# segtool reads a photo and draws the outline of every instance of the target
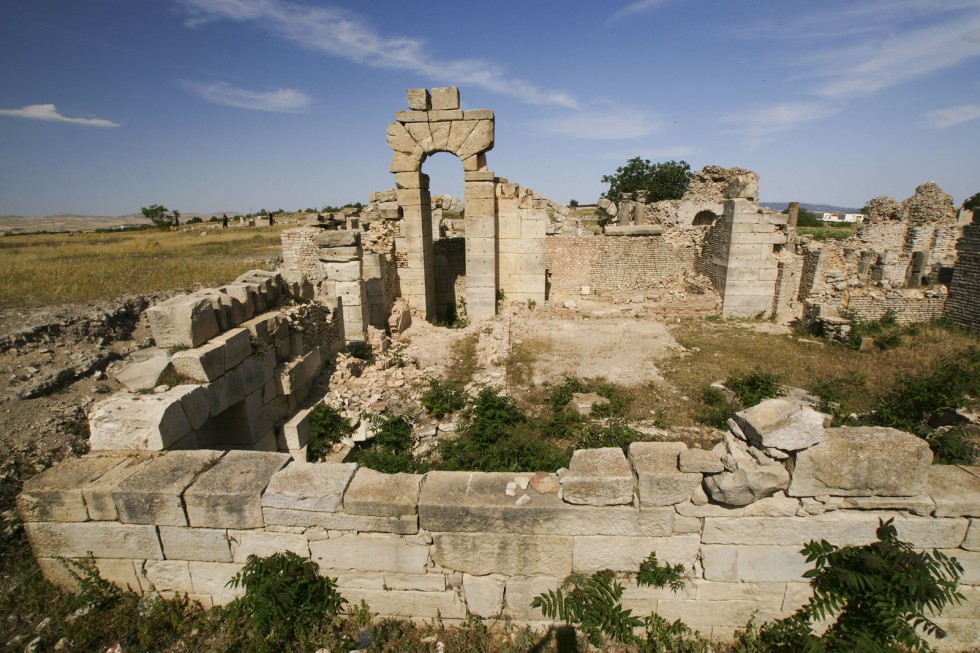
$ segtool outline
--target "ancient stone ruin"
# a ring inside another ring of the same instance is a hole
[[[765,402],[735,415],[722,442],[709,451],[669,442],[634,442],[626,455],[618,448],[575,451],[568,468],[531,474],[452,472],[386,475],[348,462],[307,463],[309,391],[323,371],[341,368],[331,383],[357,376],[347,346],[369,346],[379,353],[415,319],[444,320],[461,309],[474,322],[494,317],[500,292],[517,302],[555,302],[591,294],[677,289],[710,297],[710,312],[727,316],[832,319],[844,308],[866,317],[894,309],[904,321],[942,315],[976,327],[980,321],[980,228],[957,216],[937,186],[923,185],[903,204],[883,198],[872,201],[871,221],[847,240],[822,243],[795,236],[795,214],[776,214],[758,205],[758,177],[749,170],[710,166],[699,172],[682,200],[648,204],[642,193],[599,208],[613,221],[600,236],[585,229],[543,197],[488,170],[486,155],[493,145],[494,117],[490,110],[461,110],[457,88],[409,90],[408,106],[387,129],[396,189],[375,194],[367,211],[283,231],[280,272],[251,271],[228,285],[162,301],[144,313],[157,347],[118,374],[127,390],[97,403],[89,414],[92,453],[60,464],[26,483],[17,506],[45,577],[69,587],[73,582],[57,558],[79,559],[92,554],[103,577],[140,592],[185,593],[207,605],[227,603],[240,592],[226,585],[249,556],[288,550],[315,560],[350,602],[364,600],[380,615],[460,621],[469,615],[541,622],[530,601],[574,572],[634,572],[652,550],[664,562],[683,565],[691,583],[680,593],[629,584],[624,607],[683,621],[715,638],[727,638],[757,611],[760,621],[790,614],[810,595],[800,545],[816,537],[840,545],[870,543],[880,520],[894,518],[900,537],[917,547],[941,549],[963,562],[965,602],[940,619],[956,647],[977,642],[980,587],[980,472],[975,468],[933,465],[930,447],[920,438],[887,428],[829,428],[829,419],[797,395]],[[465,197],[460,205],[447,197],[432,198],[422,164],[434,152],[453,152],[464,168]]]

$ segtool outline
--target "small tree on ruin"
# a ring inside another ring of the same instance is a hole
[[[614,175],[604,175],[600,181],[609,184],[609,189],[602,196],[614,202],[619,202],[624,192],[648,191],[648,201],[653,202],[670,199],[681,199],[693,176],[688,163],[684,161],[670,161],[652,164],[649,160],[635,157],[629,160],[625,166],[619,167]]]

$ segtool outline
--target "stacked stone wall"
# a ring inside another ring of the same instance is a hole
[[[700,247],[695,256],[695,271],[699,274],[711,279],[717,288],[721,288],[721,283],[717,277],[718,271],[715,261],[722,258],[725,246],[724,239],[724,225],[723,220],[719,218],[710,227],[706,228]]]
[[[980,331],[980,224],[974,223],[963,228],[963,236],[957,244],[958,257],[950,288],[950,292],[945,311],[945,316],[960,325]]]
[[[285,454],[233,451],[170,452],[153,456],[102,454],[66,461],[26,483],[17,507],[44,576],[69,588],[73,583],[58,558],[79,559],[91,554],[104,578],[138,592],[184,594],[207,605],[227,603],[243,591],[226,585],[250,556],[290,551],[318,562],[321,574],[336,578],[339,591],[350,602],[366,601],[373,612],[385,616],[458,622],[471,615],[541,624],[543,616],[529,605],[534,596],[556,588],[568,574],[606,569],[633,574],[650,551],[663,563],[683,565],[689,581],[678,593],[627,582],[622,604],[637,614],[657,613],[669,620],[679,619],[716,640],[728,638],[755,614],[758,622],[788,616],[810,595],[802,544],[820,538],[840,546],[873,542],[880,520],[893,518],[900,538],[918,548],[937,548],[957,558],[965,568],[960,588],[967,600],[948,609],[938,622],[950,632],[945,651],[975,647],[980,635],[980,484],[975,469],[933,465],[923,493],[913,497],[789,497],[781,493],[737,509],[696,500],[701,474],[677,471],[677,460],[686,461],[683,444],[643,443],[670,465],[645,470],[633,449],[625,478],[602,479],[603,486],[625,483],[623,505],[574,505],[573,478],[561,478],[566,497],[536,490],[530,474],[454,472],[385,475],[350,464],[291,463]]]
[[[847,299],[846,306],[848,313],[861,320],[875,320],[880,318],[890,311],[894,313],[899,323],[903,324],[933,321],[943,316],[946,299],[945,293],[930,297],[918,295],[907,295],[892,297],[873,296],[869,294],[859,295],[852,295]]]
[[[446,321],[451,310],[455,310],[459,300],[465,297],[466,263],[465,238],[460,237],[436,239],[433,243],[435,274],[436,312],[437,319]]]
[[[499,286],[504,292],[506,297],[521,302],[530,301],[541,302],[545,301],[546,231],[549,223],[548,202],[539,194],[530,189],[501,179],[495,184],[497,219],[497,237]]]
[[[546,264],[550,277],[550,298],[579,295],[583,286],[590,286],[593,292],[606,293],[621,291],[652,289],[672,285],[695,269],[695,248],[690,244],[673,245],[660,236],[640,236],[636,237],[580,237],[550,238],[546,239]]]

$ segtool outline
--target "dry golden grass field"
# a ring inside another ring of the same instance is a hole
[[[125,294],[164,291],[226,283],[248,269],[269,268],[281,251],[279,231],[292,225],[279,224],[272,227],[199,228],[192,230],[168,231],[149,230],[105,233],[9,235],[0,239],[0,308],[23,307],[114,299]]]

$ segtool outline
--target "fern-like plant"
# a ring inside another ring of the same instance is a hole
[[[673,592],[679,592],[686,584],[685,567],[681,564],[660,564],[657,559],[656,552],[651,552],[647,558],[641,563],[637,579],[638,585],[647,585],[662,588],[668,585]]]
[[[602,646],[603,636],[617,642],[626,643],[635,641],[633,629],[644,624],[641,619],[632,615],[632,611],[623,608],[620,601],[623,593],[623,587],[609,570],[603,570],[588,576],[577,574],[570,575],[557,590],[550,590],[532,599],[531,607],[540,609],[545,617],[552,619],[560,619],[579,628],[593,646]]]

